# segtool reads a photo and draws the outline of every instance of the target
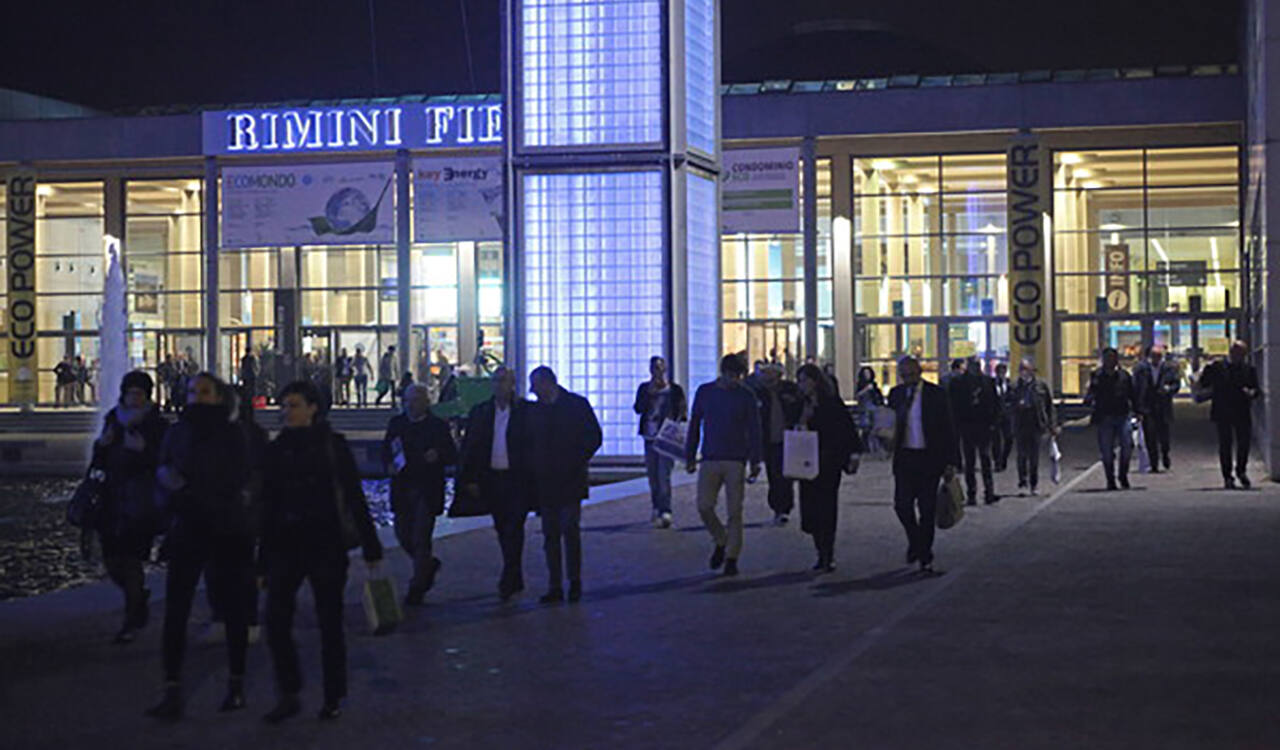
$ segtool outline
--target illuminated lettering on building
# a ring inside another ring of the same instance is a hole
[[[1049,377],[1050,360],[1048,347],[1049,317],[1052,311],[1047,293],[1045,218],[1049,200],[1047,194],[1049,178],[1044,152],[1035,138],[1019,137],[1011,143],[1007,152],[1009,302],[1011,358],[1015,363],[1028,358],[1035,363],[1042,377]]]
[[[400,104],[389,106],[363,106],[205,112],[202,119],[203,150],[206,155],[234,155],[392,150],[403,148],[442,148],[464,146],[497,146],[503,141],[502,104]]]
[[[37,399],[38,348],[36,342],[37,299],[36,294],[36,265],[35,261],[37,198],[35,173],[23,170],[11,173],[7,180],[7,222],[6,243],[8,311],[7,315],[9,394],[10,403],[19,405],[34,404]]]

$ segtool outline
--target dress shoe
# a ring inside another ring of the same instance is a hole
[[[1242,488],[1247,490],[1251,488],[1251,483],[1247,476],[1243,473],[1239,473],[1237,476],[1240,484]]]
[[[338,719],[341,715],[341,701],[330,701],[326,700],[318,712],[317,717],[323,721]]]
[[[567,598],[569,602],[577,602],[581,600],[582,592],[581,581],[571,581],[569,586]]]
[[[906,554],[906,560],[908,564],[910,564],[918,561],[919,557],[914,547],[909,547]]]
[[[263,716],[264,721],[274,724],[278,723],[297,715],[301,710],[301,704],[297,695],[290,693],[280,697],[275,707],[269,712]]]
[[[714,549],[711,557],[709,561],[709,565],[712,570],[718,569],[724,564],[725,560],[726,550],[724,546],[717,545]]]
[[[969,497],[966,503],[967,506],[975,506],[978,504],[976,498],[977,497]]]
[[[922,575],[926,575],[930,576],[935,574],[935,571],[933,567],[931,562],[920,562],[920,572]]]
[[[407,590],[403,600],[404,607],[417,607],[423,605],[425,593],[422,589],[415,587],[411,587]]]
[[[184,709],[180,686],[175,683],[169,683],[165,685],[164,695],[160,702],[146,711],[146,715],[150,717],[165,720],[176,720],[182,717]]]
[[[424,592],[429,591],[434,585],[435,580],[438,573],[442,567],[442,561],[438,558],[433,557],[423,587]]]
[[[144,588],[142,590],[140,599],[132,615],[132,624],[135,629],[139,629],[145,628],[148,623],[150,611],[149,602],[151,590]]]
[[[999,499],[997,495],[992,494],[985,497],[984,502],[987,505],[991,505],[997,503]]]
[[[558,587],[550,590],[539,599],[540,604],[556,604],[564,601],[564,591]]]
[[[507,601],[516,594],[524,590],[523,584],[518,582],[504,582],[499,584],[498,590],[501,601]]]
[[[724,576],[736,576],[739,572],[737,562],[737,560],[733,558],[726,558],[724,565]]]
[[[1117,486],[1115,480],[1111,479],[1107,479],[1106,484],[1106,491],[1113,491],[1117,490]]]
[[[132,643],[136,637],[136,631],[132,624],[125,624],[116,634],[111,643],[118,645],[123,645]]]
[[[1118,476],[1118,481],[1121,488],[1126,490],[1130,489],[1130,484],[1128,480],[1127,475],[1122,474]]]
[[[1163,466],[1166,471],[1171,470],[1171,465],[1170,458],[1167,454],[1163,456]]]
[[[1233,478],[1227,476],[1224,480],[1224,488],[1228,490],[1232,490],[1236,489],[1236,484]]]
[[[229,712],[239,710],[245,708],[246,704],[243,688],[243,678],[232,678],[229,681],[227,693],[219,709],[220,712]]]

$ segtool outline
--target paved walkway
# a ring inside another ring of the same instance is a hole
[[[694,515],[691,485],[677,488],[677,529],[650,529],[645,496],[600,503],[585,510],[586,597],[580,605],[541,608],[534,601],[543,587],[539,534],[529,535],[526,598],[502,605],[493,593],[499,558],[491,530],[463,530],[439,541],[445,567],[429,601],[397,634],[368,637],[358,602],[358,570],[347,595],[352,694],[342,720],[322,725],[308,714],[280,728],[258,721],[273,699],[266,648],[255,645],[250,654],[249,712],[226,717],[216,713],[225,675],[221,648],[193,645],[188,664],[189,717],[178,725],[156,725],[140,715],[159,687],[158,621],[129,648],[106,645],[119,618],[117,595],[101,584],[0,606],[0,712],[5,747],[196,747],[673,748],[1280,747],[1279,566],[1280,488],[1267,483],[1251,492],[1219,491],[1215,455],[1202,443],[1204,423],[1183,423],[1172,475],[1138,476],[1130,493],[1102,493],[1085,432],[1066,437],[1066,483],[1058,494],[1033,499],[1012,497],[971,511],[956,529],[938,533],[938,577],[921,578],[902,565],[904,541],[891,509],[887,464],[873,462],[843,488],[836,574],[812,574],[813,546],[797,528],[772,528],[761,485],[751,488],[741,577],[726,580],[705,570],[710,544]],[[304,604],[299,621],[309,711],[319,704],[317,632]],[[391,552],[392,569],[403,581],[408,567],[401,553]]]

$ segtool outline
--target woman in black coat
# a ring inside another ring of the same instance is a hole
[[[228,690],[220,711],[233,711],[244,707],[243,682],[248,641],[248,599],[244,594],[253,583],[254,515],[245,489],[248,478],[248,455],[245,431],[231,420],[230,387],[207,371],[189,378],[186,404],[177,423],[169,430],[160,453],[157,480],[172,520],[164,545],[168,565],[163,646],[165,692],[163,700],[147,712],[155,718],[178,719],[184,708],[180,682],[185,653],[187,626],[198,581],[207,566],[216,571],[210,582],[218,588],[213,597],[220,605],[226,623],[229,675]]]
[[[343,594],[347,579],[348,551],[360,546],[372,572],[383,554],[363,491],[354,456],[342,435],[333,431],[320,416],[321,395],[313,383],[297,380],[283,388],[280,397],[283,431],[267,447],[263,472],[263,525],[260,572],[265,575],[267,591],[267,633],[277,678],[278,705],[263,718],[274,724],[300,713],[301,674],[292,629],[297,593],[305,579],[310,581],[320,633],[323,670],[324,702],[319,714],[321,719],[337,719],[347,686],[345,634],[343,624]]]
[[[115,644],[131,643],[149,618],[149,590],[144,587],[143,562],[150,558],[154,537],[159,530],[154,505],[154,479],[160,447],[168,425],[151,399],[154,382],[145,372],[134,371],[125,375],[121,382],[119,403],[107,414],[101,435],[94,444],[90,470],[105,474],[102,509],[96,525],[100,540],[105,568],[112,581],[121,588],[125,600],[124,623],[115,638]]]
[[[838,493],[842,472],[847,468],[857,470],[851,456],[862,451],[862,444],[852,419],[843,401],[835,395],[830,382],[816,365],[806,364],[797,372],[797,384],[804,397],[804,405],[799,426],[817,433],[819,448],[818,477],[800,482],[801,527],[803,531],[812,535],[819,556],[813,570],[831,572],[835,568],[833,559],[838,507]]]

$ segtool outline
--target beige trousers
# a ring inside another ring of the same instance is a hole
[[[717,546],[725,546],[727,558],[736,560],[739,556],[743,541],[743,512],[745,488],[745,464],[738,461],[704,461],[699,464],[697,487],[697,506],[699,514]],[[725,490],[727,509],[727,527],[719,518],[716,512],[717,499],[722,485]]]

